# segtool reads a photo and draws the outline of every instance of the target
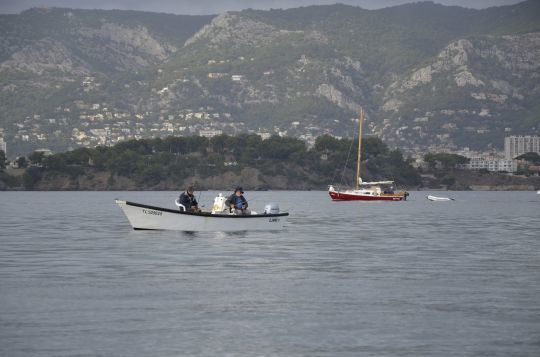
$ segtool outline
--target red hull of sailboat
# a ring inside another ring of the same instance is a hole
[[[329,194],[332,200],[337,201],[357,201],[355,200],[364,201],[401,201],[404,199],[404,195],[396,195],[372,196],[356,194],[348,194],[334,191],[330,191]]]

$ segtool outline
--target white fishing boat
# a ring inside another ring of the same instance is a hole
[[[181,209],[184,207],[176,202],[179,210],[154,206],[116,199],[116,202],[123,211],[131,225],[136,230],[164,230],[187,231],[217,231],[221,232],[244,231],[281,230],[289,213],[283,212],[279,212],[279,208],[277,204],[267,204],[263,214],[258,214],[254,212],[244,215],[231,214],[224,206],[225,198],[220,195],[214,200],[214,204],[212,212],[187,212]]]
[[[429,195],[425,197],[431,201],[453,201],[456,199],[445,197],[441,197]]]

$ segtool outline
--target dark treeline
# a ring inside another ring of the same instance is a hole
[[[37,153],[30,154],[27,160],[31,163],[19,184],[28,189],[39,188],[39,183],[43,178],[68,177],[75,179],[81,176],[88,176],[98,172],[109,172],[111,181],[118,177],[126,177],[133,181],[138,188],[149,189],[165,181],[180,183],[195,177],[202,179],[230,172],[241,176],[244,169],[257,169],[264,182],[263,186],[251,188],[274,188],[273,180],[276,176],[285,177],[292,187],[299,187],[293,183],[303,182],[302,187],[324,189],[329,184],[352,184],[354,180],[357,140],[339,139],[328,136],[319,137],[313,149],[307,149],[305,143],[299,139],[274,136],[263,141],[257,134],[232,136],[221,135],[210,138],[196,136],[184,137],[174,137],[125,141],[111,147],[83,148],[47,156]],[[390,150],[379,138],[367,138],[362,141],[362,176],[364,180],[393,179],[401,186],[418,186],[421,182],[420,177],[416,171],[404,158],[400,150]]]

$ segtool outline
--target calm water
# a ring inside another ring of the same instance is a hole
[[[252,208],[261,210],[266,202],[275,201],[292,213],[285,231],[278,233],[257,232],[188,234],[179,232],[133,231],[119,208],[112,202],[115,197],[173,208],[174,192],[0,192],[0,356],[425,356],[540,356],[540,197],[533,192],[461,192],[443,193],[456,198],[455,202],[430,202],[425,199],[426,192],[413,192],[408,202],[372,203],[331,203],[326,192],[245,192]],[[208,208],[215,193],[204,191],[200,199]]]

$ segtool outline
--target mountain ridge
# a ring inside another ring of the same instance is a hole
[[[212,108],[221,119],[226,114],[232,119],[193,124],[186,120],[177,126],[201,129],[214,127],[224,131],[251,130],[309,138],[327,133],[338,136],[352,136],[351,120],[361,104],[367,111],[368,133],[380,136],[390,144],[414,151],[469,146],[479,149],[502,145],[502,137],[508,133],[537,133],[540,128],[537,119],[540,90],[534,83],[538,74],[540,20],[540,4],[532,0],[515,5],[478,10],[450,7],[427,2],[411,4],[376,10],[366,10],[346,5],[329,5],[283,10],[247,10],[203,17],[102,10],[36,9],[9,17],[0,27],[5,40],[0,40],[0,127],[4,127],[8,141],[17,131],[10,126],[32,115],[58,117],[56,107],[76,111],[76,102],[96,103],[133,117],[145,113],[145,120],[160,126],[170,116],[173,127],[181,112]],[[83,131],[80,109],[78,115],[62,114],[71,127]],[[93,78],[90,88],[81,84],[86,76]],[[64,146],[74,145],[68,139]]]

